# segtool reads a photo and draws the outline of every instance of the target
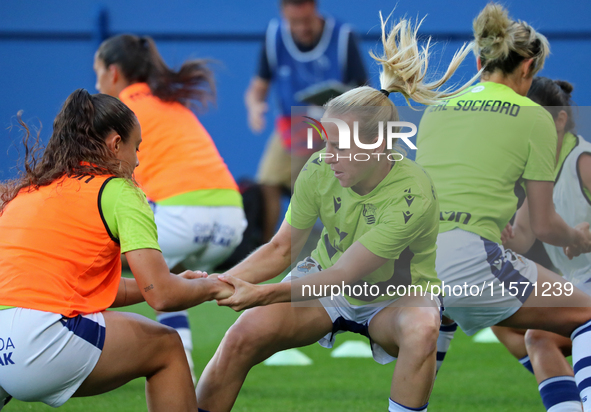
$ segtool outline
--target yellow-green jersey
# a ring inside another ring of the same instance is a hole
[[[331,267],[353,243],[358,241],[371,252],[390,261],[374,272],[366,275],[359,283],[377,284],[384,292],[388,285],[420,285],[424,291],[439,283],[435,269],[436,243],[438,228],[439,211],[436,193],[431,180],[425,171],[413,161],[406,159],[394,163],[388,175],[368,194],[361,196],[351,189],[342,187],[330,167],[319,157],[321,151],[314,154],[300,172],[285,220],[295,229],[307,229],[314,225],[318,217],[324,225],[319,242],[311,256],[325,269]],[[377,297],[346,297],[352,304],[359,305],[393,298],[391,294]]]
[[[526,97],[519,95],[508,86],[492,82],[484,82],[471,87],[465,92],[439,105],[430,107],[423,116],[418,130],[416,162],[425,168],[434,181],[438,193],[440,206],[440,233],[457,228],[472,232],[500,244],[500,234],[517,209],[519,199],[525,196],[523,180],[554,181],[554,175],[557,141],[557,135],[553,120],[549,112]]]

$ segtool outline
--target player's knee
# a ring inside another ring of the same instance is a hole
[[[436,349],[440,323],[439,318],[439,314],[426,308],[412,308],[414,313],[410,316],[405,317],[404,323],[401,327],[402,335],[401,340],[401,348],[405,346],[414,352],[423,356],[428,356],[433,353]]]
[[[551,340],[551,335],[547,332],[539,330],[528,330],[525,335],[525,342],[528,352],[533,351],[539,350],[543,350],[549,347],[556,346],[552,339]]]
[[[183,345],[180,336],[176,330],[170,327],[164,325],[158,324],[157,329],[157,339],[151,339],[157,345],[157,349],[158,353],[162,353],[171,356],[185,356]]]
[[[250,327],[239,322],[233,325],[226,333],[221,344],[221,350],[220,354],[222,358],[231,359],[235,360],[237,358],[251,358],[259,351],[261,339]]]

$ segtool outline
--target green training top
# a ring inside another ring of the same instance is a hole
[[[243,208],[243,200],[241,195],[238,191],[231,189],[205,189],[203,190],[193,191],[170,197],[156,202],[158,205],[167,206],[208,206],[212,207],[225,206],[233,206]]]
[[[436,242],[438,231],[439,210],[435,191],[431,180],[425,171],[413,161],[406,159],[396,162],[389,173],[369,194],[361,196],[349,188],[343,188],[328,165],[318,157],[323,150],[311,156],[296,180],[295,189],[285,220],[296,229],[311,228],[319,217],[324,226],[320,239],[311,256],[325,269],[331,267],[354,242],[358,241],[371,252],[390,261],[374,272],[368,274],[358,283],[378,284],[383,294],[388,284],[421,285],[423,290],[439,283],[435,270]],[[357,299],[347,297],[352,304],[360,305],[392,298],[386,295],[375,298]]]
[[[492,81],[475,85],[460,95],[428,109],[423,116],[418,129],[416,161],[425,168],[435,183],[440,203],[440,232],[448,231],[458,227],[499,243],[501,232],[515,212],[520,198],[524,198],[523,180],[554,181],[557,141],[557,135],[553,120],[549,112],[526,97],[520,96],[507,86]]]
[[[153,213],[147,201],[144,193],[138,188],[133,186],[124,179],[116,178],[110,180],[105,186],[100,199],[101,212],[113,237],[119,240],[122,253],[139,249],[155,249],[160,250],[158,243],[157,231]]]

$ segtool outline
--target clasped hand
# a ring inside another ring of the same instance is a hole
[[[261,304],[260,298],[258,292],[258,286],[226,274],[212,274],[208,278],[213,278],[225,285],[224,291],[231,291],[231,293],[219,294],[219,296],[215,298],[219,306],[227,306],[236,311],[241,311]]]

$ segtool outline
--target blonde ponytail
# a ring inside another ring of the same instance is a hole
[[[397,23],[388,35],[386,35],[386,24],[380,12],[384,53],[381,57],[370,52],[371,57],[381,64],[380,84],[385,93],[368,86],[364,86],[353,89],[327,102],[324,107],[329,117],[336,116],[345,117],[349,116],[359,121],[358,126],[359,135],[363,141],[370,141],[380,134],[379,125],[384,125],[388,122],[399,120],[398,112],[394,104],[386,95],[391,92],[400,92],[406,98],[407,102],[411,99],[418,103],[429,105],[438,103],[464,90],[479,77],[480,72],[467,83],[456,90],[446,89],[442,91],[436,90],[446,83],[470,51],[473,44],[465,45],[456,52],[445,74],[439,79],[430,83],[425,82],[428,66],[430,39],[425,47],[419,50],[417,39],[417,33],[422,21],[418,23],[414,30],[409,21],[402,20]],[[395,147],[395,151],[401,152],[400,147]]]
[[[400,92],[407,100],[411,99],[415,102],[428,105],[438,103],[465,89],[478,79],[479,73],[467,83],[455,90],[451,87],[441,91],[437,90],[448,81],[471,50],[473,43],[463,45],[455,54],[445,74],[437,80],[427,83],[426,81],[429,58],[430,37],[420,51],[418,45],[417,34],[422,21],[418,21],[414,29],[408,20],[400,20],[386,36],[386,24],[388,19],[384,20],[380,11],[382,33],[383,55],[379,56],[370,51],[371,58],[381,64],[380,83],[381,88],[390,92]]]

